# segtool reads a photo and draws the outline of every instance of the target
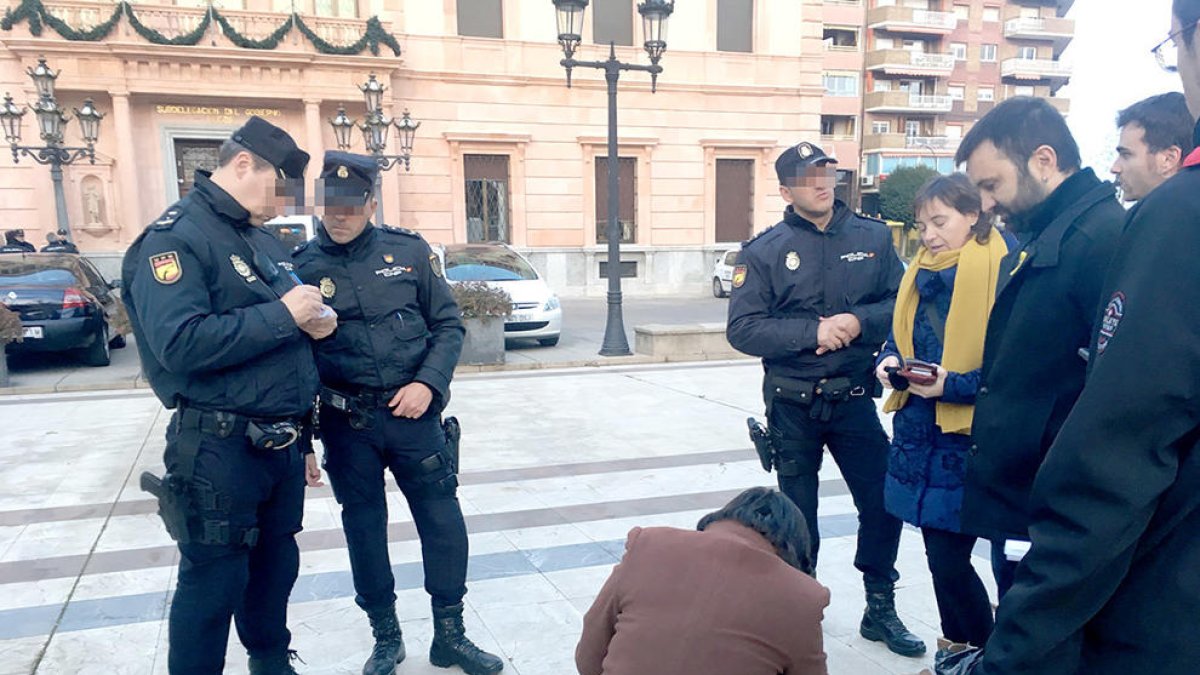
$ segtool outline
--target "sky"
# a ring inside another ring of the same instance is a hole
[[[1068,123],[1080,146],[1084,165],[1093,167],[1102,179],[1112,178],[1108,170],[1115,157],[1117,134],[1115,119],[1119,110],[1143,98],[1168,91],[1182,91],[1178,76],[1160,70],[1150,50],[1169,34],[1171,0],[1077,0],[1067,17],[1076,20],[1076,36],[1061,58],[1074,66],[1071,82],[1057,94],[1071,100]]]

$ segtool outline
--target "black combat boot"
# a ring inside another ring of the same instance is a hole
[[[903,656],[920,656],[926,652],[926,645],[922,640],[908,630],[896,614],[893,590],[881,592],[870,592],[866,594],[867,606],[860,627],[860,634],[868,640],[884,642],[891,651]]]
[[[250,675],[298,675],[297,671],[292,667],[291,662],[295,660],[300,660],[298,654],[292,649],[283,654],[265,657],[258,657],[250,656],[248,665]]]
[[[397,664],[405,659],[406,653],[402,637],[402,633],[393,604],[383,608],[367,611],[375,642],[374,649],[362,668],[362,675],[393,675]]]
[[[433,616],[435,633],[430,650],[430,662],[437,667],[447,668],[456,665],[469,675],[489,675],[500,672],[503,668],[503,663],[500,658],[481,650],[466,637],[463,621],[463,603],[448,607],[433,607]]]

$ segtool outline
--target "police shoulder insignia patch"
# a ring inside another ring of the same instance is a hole
[[[756,234],[742,244],[743,248],[772,231],[776,228],[776,225],[772,225],[772,226]]]
[[[150,256],[149,260],[155,280],[161,284],[168,285],[176,283],[182,277],[182,270],[180,261],[177,252],[172,251]]]
[[[739,288],[743,286],[747,277],[747,266],[744,264],[739,264],[734,267],[732,278],[732,288]]]
[[[1114,335],[1125,313],[1126,297],[1123,292],[1116,291],[1105,308],[1097,338],[1097,354],[1103,354]]]
[[[382,229],[389,232],[416,238],[421,238],[419,234],[411,229],[387,225],[383,225]]]
[[[431,269],[435,275],[440,278],[443,277],[443,272],[441,260],[436,254],[432,253],[429,256],[429,260]]]

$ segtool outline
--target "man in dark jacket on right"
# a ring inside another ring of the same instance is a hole
[[[1200,642],[1196,638],[1200,612],[1200,461],[1200,316],[1195,299],[1200,292],[1200,268],[1193,259],[1200,246],[1200,151],[1192,151],[1179,173],[1154,190],[1132,212],[1104,282],[1086,385],[1039,471],[1032,495],[1031,548],[998,612],[996,627],[983,652],[964,653],[953,667],[939,667],[939,673],[986,675],[1190,675],[1200,672]],[[1179,71],[1192,115],[1200,113],[1200,0],[1174,0],[1172,33],[1155,51],[1164,69]]]
[[[956,158],[980,190],[983,209],[1001,217],[1022,244],[1002,262],[995,304],[989,318],[968,463],[962,517],[963,531],[993,540],[993,561],[1001,596],[1009,588],[1014,564],[1004,560],[1002,540],[1028,540],[1030,490],[1039,466],[1082,389],[1087,364],[1079,350],[1087,348],[1100,300],[1101,285],[1125,218],[1112,184],[1099,181],[1091,169],[1081,169],[1079,149],[1061,115],[1042,98],[1018,97],[1002,102],[973,127],[961,143]]]

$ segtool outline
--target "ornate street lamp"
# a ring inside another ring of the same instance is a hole
[[[574,55],[581,41],[581,32],[588,0],[552,0],[556,10],[559,42],[565,58],[559,63],[566,69],[567,86],[571,87],[571,71],[578,66],[604,70],[608,96],[608,177],[607,267],[608,283],[608,310],[605,332],[600,354],[608,357],[631,354],[623,324],[620,268],[619,171],[617,116],[617,85],[621,71],[638,71],[651,73],[652,92],[656,91],[657,76],[664,70],[658,63],[666,49],[667,21],[674,8],[674,0],[646,0],[638,5],[638,11],[642,18],[645,38],[644,47],[651,61],[650,65],[622,63],[616,59],[614,44],[610,44],[610,56],[604,61],[577,61]]]
[[[329,120],[334,131],[336,143],[339,150],[344,151],[348,151],[351,146],[351,134],[355,126],[354,121],[346,115],[345,106],[339,106],[337,115],[333,118]]]
[[[70,120],[55,98],[55,85],[59,72],[51,69],[43,58],[39,58],[36,66],[25,70],[33,81],[38,95],[37,101],[30,106],[36,119],[38,130],[43,146],[21,146],[23,116],[29,110],[16,104],[7,92],[0,108],[0,125],[11,148],[14,163],[19,163],[21,156],[31,157],[37,163],[49,166],[54,187],[58,228],[58,233],[69,241],[73,240],[65,198],[62,167],[83,158],[95,164],[94,146],[99,138],[100,123],[104,116],[95,106],[91,98],[86,99],[82,108],[73,109],[86,147],[69,147],[64,145],[66,124]]]
[[[377,178],[375,188],[378,201],[375,217],[376,224],[382,224],[383,216],[381,193],[382,172],[402,164],[407,172],[410,168],[411,156],[415,133],[420,124],[412,120],[407,110],[403,114],[402,119],[394,121],[383,112],[383,96],[387,88],[372,72],[366,82],[358,86],[363,95],[366,108],[366,114],[362,123],[358,123],[347,115],[344,106],[339,106],[337,115],[329,121],[334,130],[335,138],[339,150],[346,151],[350,150],[352,130],[357,126],[362,132],[365,150],[374,156],[381,170],[381,174]],[[389,130],[394,123],[401,136],[401,153],[397,155],[386,154]]]

